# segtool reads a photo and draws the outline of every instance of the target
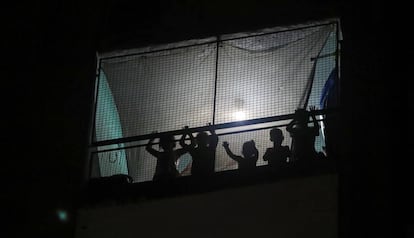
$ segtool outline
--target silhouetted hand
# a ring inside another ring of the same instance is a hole
[[[309,113],[313,120],[314,126],[315,128],[319,128],[319,125],[316,119],[315,113],[316,107],[317,106],[310,106],[309,109],[310,109],[310,113]],[[319,132],[318,133],[319,135]]]
[[[210,123],[207,123],[207,125],[209,128],[210,133],[215,134],[215,130],[214,126]]]
[[[225,141],[222,143],[223,147],[228,148],[229,147],[229,143],[226,141]]]
[[[159,132],[155,131],[152,131],[151,134],[150,143],[154,141],[156,137],[155,135]]]

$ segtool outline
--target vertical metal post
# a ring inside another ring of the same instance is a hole
[[[214,92],[213,110],[213,120],[212,124],[214,125],[215,124],[216,106],[217,90],[218,72],[219,50],[220,42],[220,38],[221,37],[217,36],[216,48],[216,52],[215,73]]]
[[[98,58],[98,66],[97,70],[95,83],[94,88],[95,86],[94,94],[93,107],[92,111],[92,115],[91,129],[89,137],[89,145],[91,145],[92,144],[95,131],[96,127],[96,118],[97,106],[98,102],[99,88],[101,72],[101,59]]]
[[[336,26],[336,49],[335,60],[336,74],[337,84],[336,91],[335,93],[337,98],[336,99],[337,103],[341,102],[340,101],[340,89],[341,85],[340,76],[340,56],[340,41],[341,43],[340,34],[340,24],[339,19],[338,19],[335,24]]]
[[[90,179],[93,159],[92,152],[95,150],[91,148],[91,144],[92,145],[95,132],[96,124],[95,126],[96,118],[97,105],[98,97],[100,80],[101,64],[101,59],[97,56],[96,55],[97,63],[97,68],[95,73],[94,88],[94,94],[91,109],[92,107],[89,125],[88,146],[87,157],[85,162],[86,162],[85,180],[86,180]]]

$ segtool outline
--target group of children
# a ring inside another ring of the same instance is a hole
[[[205,177],[213,174],[215,165],[215,153],[218,142],[218,137],[212,125],[209,124],[210,135],[205,132],[199,132],[195,138],[186,126],[184,132],[179,142],[182,148],[174,150],[176,143],[173,135],[164,135],[159,137],[159,145],[162,151],[157,151],[152,147],[155,137],[151,138],[146,147],[148,152],[158,159],[153,180],[168,180],[180,176],[176,166],[177,161],[184,153],[188,153],[192,156],[191,173],[192,176],[201,177]],[[274,128],[270,130],[270,139],[273,143],[273,147],[267,149],[262,159],[267,162],[271,168],[282,168],[286,165],[288,161],[297,161],[299,165],[307,166],[307,161],[321,156],[315,150],[314,145],[315,139],[319,134],[319,126],[313,113],[309,113],[306,109],[297,109],[293,119],[286,128],[292,138],[292,148],[282,145],[284,138],[282,130],[278,128]],[[251,140],[244,143],[242,147],[242,156],[236,155],[230,150],[228,142],[224,141],[222,145],[229,157],[237,162],[239,170],[247,170],[255,168],[259,155],[254,141]],[[313,127],[308,127],[308,121],[310,115],[313,120]],[[190,144],[186,144],[185,139],[189,135]],[[311,112],[315,110],[315,107],[310,107]]]

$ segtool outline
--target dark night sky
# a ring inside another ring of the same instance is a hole
[[[377,221],[385,222],[389,208],[390,170],[384,158],[390,155],[386,141],[377,139],[389,134],[389,128],[384,126],[392,123],[391,118],[374,116],[390,104],[383,97],[386,93],[382,70],[385,56],[383,43],[376,33],[382,30],[385,10],[380,1],[362,4],[331,0],[307,1],[246,1],[192,0],[149,1],[145,5],[138,1],[134,5],[127,1],[100,1],[94,4],[83,1],[62,1],[43,3],[32,3],[28,6],[18,6],[12,9],[5,8],[10,39],[6,56],[11,65],[7,68],[13,76],[10,80],[5,80],[4,100],[7,113],[3,137],[9,151],[17,152],[19,156],[3,158],[10,161],[3,169],[6,173],[8,181],[3,195],[9,205],[6,214],[9,218],[11,231],[16,235],[25,233],[38,234],[44,237],[71,237],[74,219],[67,223],[59,223],[54,213],[57,208],[65,208],[72,214],[86,157],[87,139],[92,98],[96,51],[123,48],[209,36],[221,33],[237,32],[334,16],[342,16],[344,38],[343,51],[344,105],[347,115],[344,119],[346,135],[353,140],[343,142],[352,147],[345,152],[352,157],[348,165],[351,169],[346,171],[345,182],[352,190],[343,196],[350,201],[347,206],[355,211],[353,215],[354,221],[349,229],[361,229],[364,218],[369,217]],[[359,211],[364,206],[365,212]]]

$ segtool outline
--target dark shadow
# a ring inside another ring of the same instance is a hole
[[[317,109],[312,105],[309,112],[305,109],[297,109],[293,119],[286,128],[292,138],[291,155],[291,159],[295,165],[301,171],[306,171],[312,169],[319,159],[324,159],[325,157],[323,153],[316,152],[315,147],[315,138],[319,135],[319,131],[320,127],[313,112]],[[313,122],[313,126],[308,126],[309,118],[310,116]]]
[[[189,145],[184,143],[184,139],[180,141],[181,146],[187,151],[189,152],[192,158],[191,171],[191,175],[195,178],[204,178],[213,175],[215,170],[216,150],[218,143],[218,137],[213,126],[209,122],[209,128],[210,136],[206,131],[199,132],[195,138],[194,137],[187,127],[185,127],[186,131],[183,135],[183,138],[188,135],[190,138],[191,143]]]
[[[133,180],[131,176],[123,174],[115,174],[115,175],[90,179],[87,185],[87,199],[89,199],[89,202],[93,203],[103,198],[110,199],[122,200],[125,196],[126,191],[129,185],[133,184]]]
[[[155,136],[150,139],[145,149],[152,155],[157,158],[157,163],[154,176],[153,177],[153,181],[167,181],[175,178],[180,176],[180,175],[176,167],[176,162],[178,158],[188,152],[183,148],[174,150],[176,143],[173,135],[169,134],[160,136],[159,141],[159,145],[162,151],[155,150],[152,146],[155,139]]]
[[[284,139],[283,132],[278,128],[274,128],[270,130],[270,139],[273,143],[273,147],[271,148],[267,148],[267,149],[263,157],[263,161],[268,161],[268,165],[271,170],[276,171],[280,170],[287,167],[291,163],[288,163],[288,158],[291,157],[291,152],[289,147],[287,146],[282,146],[282,143]]]
[[[242,152],[243,156],[240,156],[233,154],[229,147],[229,143],[225,141],[224,143],[223,141],[223,146],[225,149],[230,158],[234,160],[238,163],[238,166],[239,170],[244,171],[250,171],[256,168],[256,164],[258,159],[258,151],[253,140],[251,140],[244,143],[242,148]]]

